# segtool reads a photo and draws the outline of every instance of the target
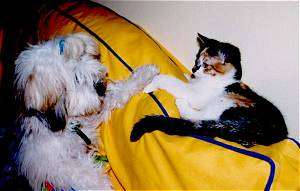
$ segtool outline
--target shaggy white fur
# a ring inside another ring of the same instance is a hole
[[[99,137],[96,133],[97,126],[107,119],[114,108],[120,108],[135,94],[142,91],[146,85],[150,83],[159,71],[154,65],[148,65],[138,68],[127,80],[109,83],[104,97],[99,96],[95,89],[94,84],[100,81],[105,84],[107,69],[94,58],[98,53],[97,43],[89,36],[81,33],[77,33],[31,46],[20,54],[16,61],[15,79],[16,86],[24,103],[25,111],[22,118],[21,128],[24,132],[17,156],[20,173],[28,178],[30,184],[34,190],[38,191],[46,180],[57,188],[67,190],[71,188],[82,190],[93,189],[103,190],[112,189],[109,179],[104,173],[101,165],[94,163],[93,152],[88,149],[86,143],[74,131],[74,126],[80,125],[82,131],[92,140],[92,145],[96,147]],[[36,115],[26,115],[26,111],[33,109],[43,114],[53,110],[56,117],[65,119],[67,125],[63,130],[52,131],[49,127],[48,121]],[[59,47],[62,42],[63,47]]]

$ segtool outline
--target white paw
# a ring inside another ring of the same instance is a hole
[[[144,65],[140,67],[135,70],[133,76],[135,77],[133,78],[138,78],[142,79],[146,84],[147,82],[147,84],[151,82],[153,78],[159,74],[159,70],[156,65],[151,64],[147,64],[149,65]]]
[[[159,72],[159,68],[155,65],[153,64],[147,64],[149,65],[145,65],[140,68],[144,68],[144,70],[146,70],[148,75],[151,76],[152,76],[152,78],[157,75],[158,75],[160,71]]]

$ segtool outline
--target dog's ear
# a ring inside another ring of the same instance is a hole
[[[45,111],[54,105],[57,101],[64,90],[63,87],[61,77],[56,75],[56,79],[51,78],[51,76],[55,75],[54,71],[50,71],[46,69],[43,73],[43,71],[36,70],[34,69],[31,74],[30,73],[27,79],[26,78],[25,86],[19,91],[23,91],[24,104],[27,109],[31,108],[36,109],[41,111]]]
[[[38,82],[36,81],[37,76],[33,75],[35,74],[30,74],[25,86],[24,91],[24,100],[25,106],[27,109],[32,108],[40,110],[41,109],[45,98],[44,97],[42,94],[42,91],[40,90]]]
[[[98,46],[95,40],[90,36],[83,33],[76,33],[71,35],[70,35],[65,38],[63,46],[63,52],[64,56],[68,59],[78,59],[82,56],[86,54],[91,56],[95,56],[98,55]]]
[[[48,44],[41,44],[37,45],[31,46],[26,50],[21,53],[16,60],[15,65],[15,86],[19,96],[23,98],[24,104],[27,109],[31,108],[39,110],[46,109],[54,104],[57,100],[60,95],[64,90],[64,84],[66,80],[61,73],[65,70],[61,70],[61,65],[57,60],[47,59],[43,58],[52,56],[52,51],[45,52],[52,49],[48,49]],[[42,49],[43,51],[39,51]]]
[[[43,89],[47,88],[43,82],[38,80],[41,80],[40,77],[36,72],[35,67],[31,66],[33,64],[25,62],[22,62],[21,58],[18,58],[16,62],[16,69],[15,74],[16,76],[15,85],[18,92],[18,96],[23,99],[26,109],[32,108],[35,109],[39,110],[42,108],[45,98]],[[25,66],[27,65],[28,67]]]
[[[33,59],[34,52],[33,47],[35,46],[30,46],[28,50],[21,52],[15,62],[15,79],[14,84],[18,92],[18,95],[22,97],[26,108],[28,109],[31,108],[37,109],[39,108],[41,104],[40,103],[43,98],[42,97],[41,92],[38,88],[38,84],[36,82],[37,76],[34,74],[36,70],[36,66],[38,62],[37,60]]]

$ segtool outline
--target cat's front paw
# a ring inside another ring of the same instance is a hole
[[[159,75],[155,76],[150,84],[149,84],[145,87],[143,92],[148,93],[152,92],[158,89],[159,89],[160,81],[162,75]]]
[[[149,93],[154,91],[158,89],[158,87],[157,87],[155,82],[152,81],[152,82],[145,87],[143,91],[145,93]]]

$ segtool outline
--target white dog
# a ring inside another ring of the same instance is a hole
[[[16,86],[24,105],[21,117],[21,128],[23,132],[21,143],[17,155],[17,161],[20,173],[26,177],[34,190],[39,191],[46,181],[58,188],[68,190],[72,188],[76,189],[111,189],[110,181],[103,171],[102,165],[96,164],[94,160],[94,156],[97,150],[98,137],[96,131],[97,126],[107,119],[114,108],[120,108],[134,95],[144,89],[158,73],[158,69],[152,65],[147,65],[139,68],[126,80],[106,84],[107,69],[95,58],[98,54],[98,47],[94,39],[80,32],[63,38],[57,38],[37,45],[31,46],[20,54],[16,61]]]

